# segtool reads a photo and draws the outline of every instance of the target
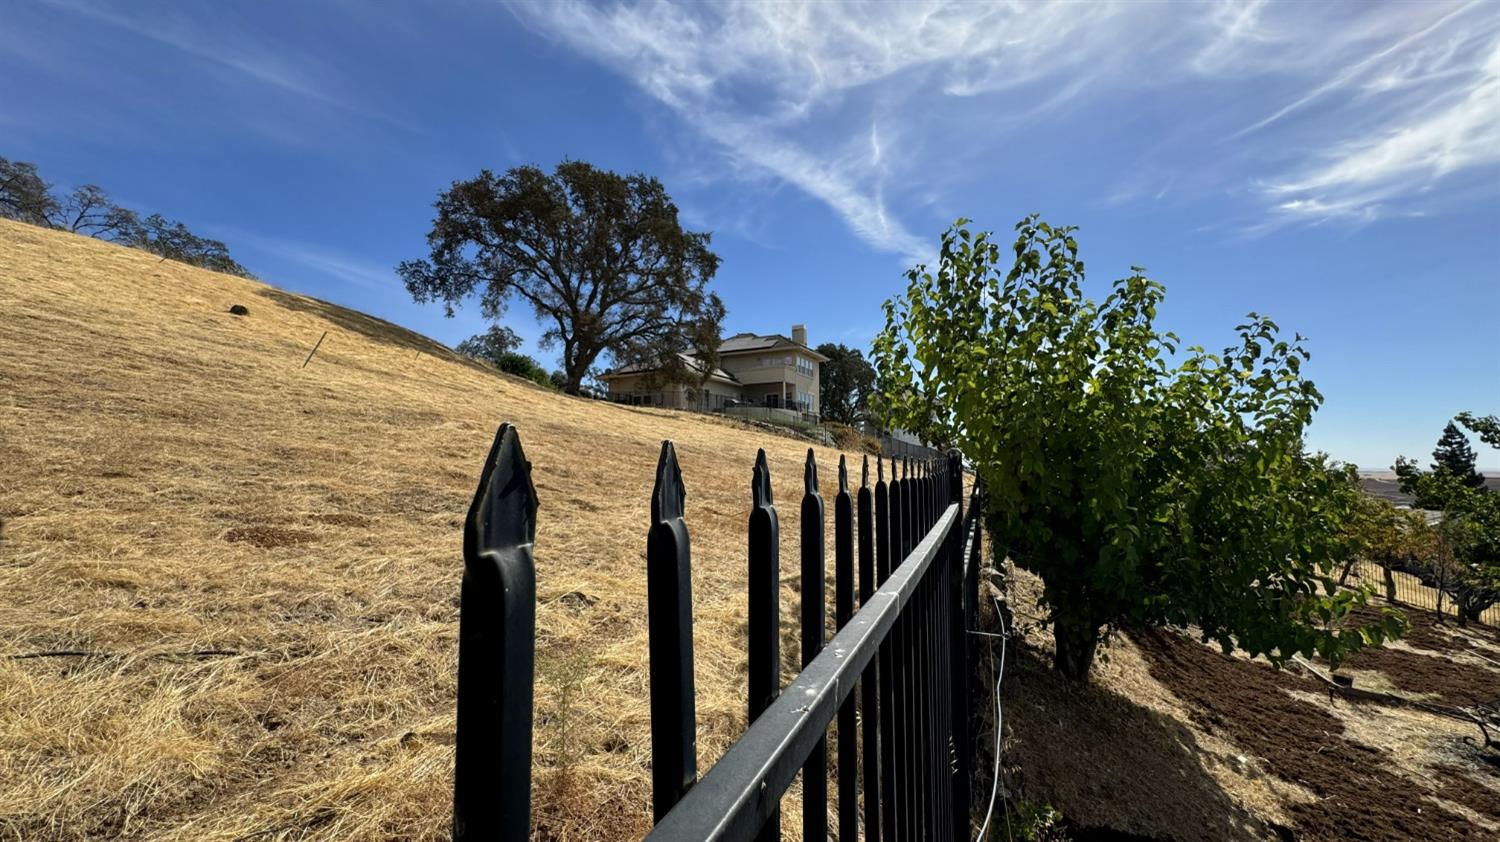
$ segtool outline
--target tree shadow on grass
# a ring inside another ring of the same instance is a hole
[[[1231,799],[1203,766],[1204,754],[1191,731],[1180,723],[1108,689],[1092,685],[1080,688],[1071,686],[1036,649],[1024,646],[1011,646],[1003,684],[1002,705],[1009,738],[1003,763],[1012,771],[1006,782],[1021,791],[1016,796],[1057,809],[1077,828],[1087,828],[1086,838],[1115,838],[1129,833],[1136,838],[1184,840],[1246,840],[1275,839],[1282,834]],[[982,695],[992,705],[989,687]]]

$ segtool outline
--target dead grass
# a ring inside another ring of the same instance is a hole
[[[95,241],[0,221],[0,640],[2,655],[64,650],[92,655],[0,659],[0,837],[32,839],[434,839],[446,837],[450,810],[460,522],[494,429],[504,419],[519,425],[538,489],[538,663],[535,824],[541,839],[616,839],[642,835],[650,821],[644,554],[650,484],[661,438],[675,440],[686,480],[693,543],[700,766],[710,765],[745,726],[744,534],[751,468],[757,447],[766,447],[782,515],[784,606],[795,606],[797,510],[806,444],[669,411],[622,407],[560,396],[456,359],[437,344],[383,322],[248,281],[194,269]],[[817,447],[826,494],[836,481],[836,451]],[[307,369],[298,366],[324,329],[329,336]],[[795,835],[798,803],[791,793],[783,826]],[[795,641],[794,611],[783,612],[786,634]],[[246,318],[227,314],[235,302],[251,308]]]

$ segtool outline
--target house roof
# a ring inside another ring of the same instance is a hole
[[[814,350],[783,335],[778,334],[762,335],[747,332],[734,335],[723,341],[719,349],[720,355],[743,353],[765,350],[787,346],[793,347],[805,353],[820,362],[828,361],[828,358]]]
[[[599,377],[604,380],[630,375],[643,374],[652,371],[658,370],[656,367],[636,364],[623,366],[612,369]],[[714,368],[709,377],[738,385],[740,381],[728,372],[720,368]],[[694,356],[684,353],[678,354],[688,366],[700,372],[704,370],[703,364]]]

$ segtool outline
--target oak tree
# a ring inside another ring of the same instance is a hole
[[[860,350],[833,343],[823,343],[816,348],[818,353],[828,358],[819,368],[819,381],[821,414],[827,419],[846,424],[854,424],[865,416],[867,399],[875,381],[875,371]]]
[[[683,354],[695,355],[710,372],[716,363],[724,306],[706,286],[721,262],[710,249],[710,234],[685,230],[678,220],[678,211],[659,180],[642,174],[619,175],[579,161],[564,161],[550,175],[533,166],[516,167],[499,176],[486,169],[470,180],[455,182],[437,198],[427,258],[402,262],[396,269],[417,302],[441,301],[450,315],[461,302],[477,293],[483,315],[498,320],[513,300],[529,305],[543,325],[542,347],[561,346],[566,391],[577,394],[592,365],[607,353],[617,365],[636,365],[688,382],[702,373],[684,361]]]

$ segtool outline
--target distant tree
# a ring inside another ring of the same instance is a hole
[[[859,350],[850,348],[842,344],[825,343],[815,349],[829,360],[820,366],[820,402],[823,418],[851,425],[865,416],[868,397],[875,384],[875,370]]]
[[[517,350],[523,342],[509,327],[494,325],[483,333],[472,336],[459,343],[455,348],[458,353],[493,366],[505,372],[525,378],[544,386],[554,386],[552,378],[536,359]]]
[[[168,259],[214,271],[246,277],[254,277],[247,269],[232,259],[226,245],[221,241],[195,235],[180,221],[166,219],[161,214],[152,214],[143,220],[135,220],[132,212],[128,221],[115,223],[120,226],[119,242]]]
[[[1483,476],[1476,471],[1476,455],[1469,442],[1454,422],[1450,421],[1446,426],[1432,455],[1434,460],[1431,467],[1434,471],[1445,470],[1453,474],[1463,485],[1473,488],[1483,487],[1485,483]]]
[[[562,390],[567,386],[567,378],[565,373],[560,370],[553,370],[549,376],[549,381],[554,388]]]
[[[118,230],[123,219],[120,208],[113,203],[105,191],[97,185],[88,184],[76,189],[57,205],[48,220],[52,228],[107,239]]]
[[[487,169],[471,180],[454,182],[435,202],[437,212],[428,236],[429,258],[402,262],[396,269],[417,302],[442,301],[450,316],[457,304],[478,291],[483,315],[497,320],[513,299],[529,303],[538,319],[549,325],[542,337],[543,347],[561,344],[566,391],[577,394],[586,375],[601,355],[609,354],[618,365],[639,365],[687,383],[703,377],[682,359],[684,352],[696,356],[711,370],[716,364],[724,306],[707,288],[720,260],[709,248],[710,235],[682,229],[677,210],[658,179],[640,174],[623,176],[582,162],[564,161],[549,175],[534,166],[515,167],[499,177]]]
[[[142,220],[136,212],[113,203],[101,186],[90,184],[81,186],[61,200],[55,196],[50,185],[39,176],[36,166],[28,162],[12,162],[0,156],[0,216],[32,224],[104,239],[174,260],[214,271],[252,278],[253,274],[231,258],[224,242],[195,235],[181,222],[168,220],[154,213]]]
[[[35,165],[29,162],[15,161],[0,157],[0,217],[40,226],[50,226],[52,217],[58,210],[58,203],[51,193],[51,186],[41,178]]]
[[[472,336],[459,343],[455,350],[464,356],[489,362],[497,366],[505,354],[517,350],[522,344],[521,338],[509,327],[494,325],[483,333]]]
[[[959,221],[943,236],[937,266],[911,269],[905,294],[885,303],[886,325],[873,346],[881,417],[928,440],[955,444],[985,486],[983,514],[997,554],[1038,575],[1056,646],[1054,666],[1070,680],[1086,679],[1099,644],[1123,624],[1191,627],[1204,639],[1282,664],[1295,654],[1320,655],[1335,663],[1350,652],[1400,633],[1403,620],[1392,613],[1373,625],[1358,625],[1349,614],[1369,594],[1337,588],[1337,576],[1352,551],[1343,528],[1359,494],[1348,470],[1304,449],[1304,434],[1322,397],[1300,370],[1308,356],[1301,339],[1283,340],[1272,320],[1253,314],[1237,328],[1238,342],[1217,355],[1195,346],[1178,351],[1178,338],[1153,324],[1165,289],[1136,269],[1100,303],[1083,295],[1084,271],[1072,229],[1052,227],[1033,216],[1021,221],[1012,249]]]
[[[1442,517],[1436,532],[1441,553],[1438,557],[1439,588],[1453,596],[1462,622],[1477,618],[1484,609],[1500,601],[1500,494],[1489,493],[1483,486],[1472,485],[1465,475],[1449,467],[1460,464],[1456,459],[1451,462],[1437,454],[1458,448],[1444,448],[1443,442],[1454,439],[1445,429],[1431,471],[1422,472],[1414,460],[1399,457],[1394,467],[1403,490],[1414,495],[1421,506],[1442,510]],[[1464,412],[1457,419],[1488,444],[1500,439],[1500,419],[1490,416],[1480,418]],[[1463,448],[1467,450],[1467,441],[1461,435]],[[1472,474],[1472,457],[1466,464]]]

